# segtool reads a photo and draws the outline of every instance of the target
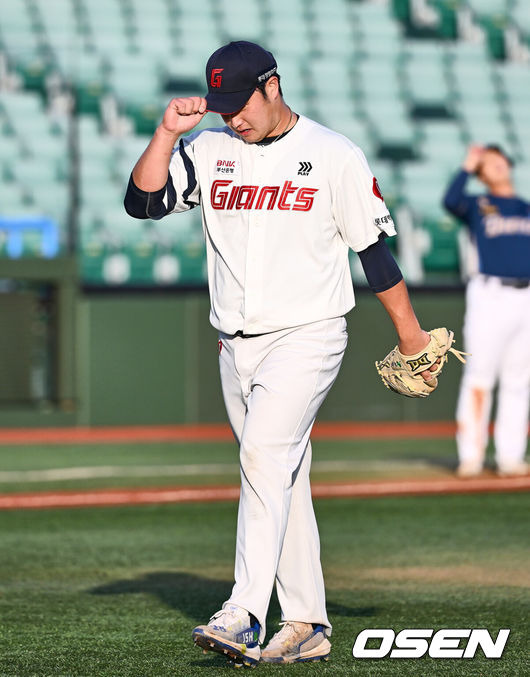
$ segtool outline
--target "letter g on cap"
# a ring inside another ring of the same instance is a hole
[[[212,87],[219,88],[221,85],[222,80],[222,76],[221,74],[224,69],[225,68],[213,68],[211,74],[210,83]]]

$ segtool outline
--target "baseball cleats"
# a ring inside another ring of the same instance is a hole
[[[199,626],[193,630],[192,637],[196,645],[202,648],[204,652],[212,651],[225,655],[237,667],[245,666],[254,668],[260,660],[259,636],[260,626],[256,618],[245,610],[235,605],[229,604],[212,616],[208,624]]]
[[[287,663],[328,660],[331,645],[325,634],[324,626],[315,624],[296,622],[284,622],[281,630],[272,637],[266,648],[262,651],[261,661],[271,663]]]
[[[511,477],[524,476],[529,473],[529,465],[524,462],[517,462],[510,464],[499,464],[497,470],[497,474],[501,477]]]
[[[480,476],[483,470],[482,462],[473,460],[471,461],[464,461],[460,463],[457,469],[456,473],[459,478],[470,478]]]

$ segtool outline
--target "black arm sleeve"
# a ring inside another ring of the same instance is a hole
[[[171,176],[168,172],[168,178],[165,186],[160,190],[153,192],[147,192],[140,189],[135,185],[131,173],[124,200],[124,206],[127,213],[131,216],[140,219],[149,219],[158,220],[164,217],[168,213],[172,211],[176,203],[176,193]],[[167,208],[163,200],[166,195],[167,192]]]
[[[384,292],[394,286],[403,279],[401,272],[385,241],[386,234],[382,233],[379,237],[378,241],[358,253],[362,265],[370,288],[376,293]]]

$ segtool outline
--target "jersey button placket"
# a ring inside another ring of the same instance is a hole
[[[260,210],[252,209],[248,211],[248,238],[245,285],[245,333],[260,333],[260,327],[255,323],[261,315],[263,283],[265,240],[264,242],[265,230],[263,226],[263,216]],[[265,157],[259,154],[264,150],[259,148],[252,177],[252,184],[261,188],[263,184]]]

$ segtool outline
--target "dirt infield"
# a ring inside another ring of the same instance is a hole
[[[48,428],[23,429],[17,428],[0,428],[0,445],[28,444],[120,443],[127,442],[229,441],[234,439],[229,424],[209,424],[193,425],[183,424],[181,425],[153,426]],[[454,422],[435,422],[324,422],[316,423],[312,432],[312,439],[327,439],[420,438],[452,438],[456,430]]]
[[[131,489],[107,489],[80,491],[63,491],[27,493],[0,494],[0,509],[34,509],[109,506],[172,503],[234,501],[239,498],[239,486],[213,486]],[[463,480],[455,478],[336,483],[315,483],[312,488],[313,498],[337,498],[342,497],[373,498],[387,496],[405,496],[526,491],[530,489],[530,476],[509,478],[483,477]]]

